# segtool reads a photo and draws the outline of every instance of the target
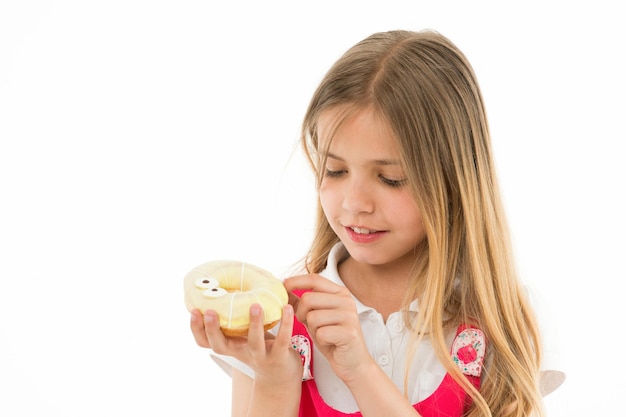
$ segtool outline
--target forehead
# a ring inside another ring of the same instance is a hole
[[[319,151],[323,154],[340,152],[349,154],[366,152],[386,158],[397,158],[399,154],[398,142],[390,125],[386,118],[381,115],[370,107],[360,108],[342,106],[323,111],[318,119],[317,128],[319,143]]]

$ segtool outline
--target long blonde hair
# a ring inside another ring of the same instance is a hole
[[[439,358],[453,376],[474,399],[468,416],[526,416],[532,412],[543,413],[538,385],[539,366],[541,358],[539,335],[535,321],[515,272],[507,226],[498,189],[483,101],[474,72],[463,53],[450,40],[435,32],[390,31],[371,35],[347,51],[330,69],[315,92],[305,115],[302,130],[302,144],[320,184],[324,169],[317,132],[318,118],[323,111],[337,107],[371,108],[388,122],[398,142],[408,180],[424,222],[426,237],[420,249],[405,306],[420,296],[420,310],[413,326],[416,341],[428,332]],[[463,323],[474,323],[485,333],[488,344],[480,393],[471,386],[452,361],[444,338],[446,328]],[[317,225],[314,239],[306,260],[307,271],[317,273],[325,268],[330,250],[338,240],[318,203]]]

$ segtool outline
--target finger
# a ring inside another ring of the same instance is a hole
[[[265,332],[263,323],[264,321],[264,313],[260,304],[256,303],[251,305],[249,315],[250,313],[250,324],[248,332],[248,345],[250,350],[256,352],[265,351]]]
[[[294,317],[294,311],[293,307],[289,304],[284,306],[281,320],[280,327],[276,336],[275,343],[280,347],[284,347],[289,346],[291,339],[293,329]]]
[[[210,348],[210,345],[206,335],[202,315],[198,309],[194,309],[191,313],[190,320],[190,327],[193,336],[197,344],[202,347]]]
[[[315,329],[327,326],[333,326],[347,324],[351,323],[351,317],[346,315],[345,312],[335,309],[329,309],[327,310],[312,310],[306,315],[307,325],[310,330],[315,331]]]
[[[295,276],[285,279],[283,283],[288,292],[291,292],[298,289],[301,290],[310,290],[318,292],[333,293],[340,291],[343,287],[338,285],[327,279],[317,274],[307,274],[303,275]]]
[[[333,346],[337,347],[342,346],[346,346],[350,344],[350,341],[357,339],[359,335],[354,332],[354,329],[345,326],[335,325],[328,326],[324,326],[317,328],[314,332],[314,341],[320,345]]]
[[[356,313],[356,305],[350,293],[347,290],[340,293],[334,294],[315,292],[308,292],[303,294],[299,302],[295,313],[298,320],[309,325],[310,313],[318,311],[327,314],[327,312],[337,312],[342,311],[351,313]]]
[[[316,292],[312,291],[303,294],[298,303],[298,308],[313,309],[335,309],[339,308],[343,309],[353,307],[351,306],[352,296],[346,291],[329,294],[331,293]]]
[[[228,345],[227,340],[221,330],[219,326],[219,317],[216,312],[211,310],[207,310],[204,314],[203,319],[206,337],[213,350],[217,353],[228,353]]]
[[[312,279],[311,274],[307,274],[303,275],[299,275],[287,278],[282,282],[288,292],[291,292],[298,289],[303,290],[312,290]]]

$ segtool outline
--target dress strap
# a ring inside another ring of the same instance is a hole
[[[299,353],[301,357],[303,368],[303,375],[302,380],[306,381],[314,379],[313,376],[313,345],[309,334],[305,326],[294,317],[294,322],[291,340],[291,347]],[[309,290],[297,290],[292,292],[299,297]]]
[[[455,363],[476,389],[480,389],[481,376],[483,367],[483,363],[486,349],[486,343],[484,334],[480,329],[463,324],[458,327],[456,336],[451,347],[451,352],[452,358]]]

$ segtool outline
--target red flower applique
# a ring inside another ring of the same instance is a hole
[[[482,366],[485,353],[485,337],[481,330],[472,328],[468,328],[459,333],[455,339],[452,346],[452,358],[459,368],[465,375],[480,376],[482,371]]]

